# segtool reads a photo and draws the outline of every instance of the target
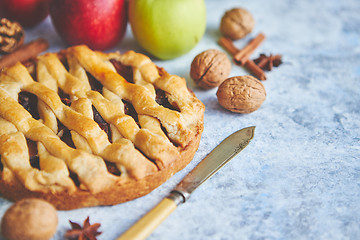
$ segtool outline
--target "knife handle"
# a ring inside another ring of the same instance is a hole
[[[162,201],[143,217],[131,227],[123,234],[116,240],[142,240],[147,238],[156,228],[162,222],[177,208],[176,202],[172,199],[168,198],[164,198]]]

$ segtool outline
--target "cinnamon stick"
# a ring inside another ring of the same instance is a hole
[[[266,80],[266,76],[263,70],[259,67],[251,60],[248,57],[247,59],[244,66],[246,67],[249,72],[250,72],[256,77],[261,80]],[[221,37],[219,40],[219,44],[233,56],[242,51],[242,50],[237,49],[233,43],[232,40],[226,37]],[[236,62],[235,62],[235,63],[239,64]]]
[[[261,33],[260,33],[253,39],[242,49],[234,55],[234,61],[239,64],[239,65],[244,66],[246,62],[254,51],[265,39],[265,35]]]
[[[42,38],[39,38],[35,40],[26,44],[25,44],[17,49],[13,52],[3,56],[0,60],[0,69],[14,65],[17,62],[23,62],[37,56],[40,53],[46,50],[49,46],[48,41]]]
[[[247,60],[244,66],[251,72],[260,80],[266,80],[266,76],[264,71],[251,60]]]
[[[219,44],[233,56],[240,51],[236,48],[233,43],[231,39],[226,37],[221,37],[218,42],[219,42]]]

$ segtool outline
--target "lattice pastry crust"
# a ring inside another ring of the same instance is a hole
[[[130,51],[123,54],[94,52],[85,46],[76,46],[64,50],[59,53],[47,53],[37,58],[34,62],[23,65],[19,63],[12,67],[3,69],[0,75],[0,194],[12,200],[17,200],[27,197],[39,197],[47,200],[60,209],[71,209],[89,206],[116,204],[142,196],[150,192],[188,164],[197,150],[203,128],[203,115],[205,107],[187,88],[185,79],[170,74],[158,67],[146,56]]]

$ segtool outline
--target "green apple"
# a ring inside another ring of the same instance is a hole
[[[129,20],[134,37],[143,48],[154,56],[164,60],[175,58],[188,52],[198,43],[204,34],[206,27],[206,8],[204,0],[129,0]]]

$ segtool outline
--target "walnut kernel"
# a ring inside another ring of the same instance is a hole
[[[9,53],[13,51],[22,45],[24,41],[24,31],[20,24],[16,22],[11,21],[5,18],[1,18],[3,19],[0,19],[0,53]]]
[[[217,92],[217,96],[219,104],[225,108],[233,112],[242,113],[250,113],[256,110],[261,106],[264,101],[266,97],[266,93],[264,85],[260,81],[255,78],[251,76],[239,76],[226,79],[219,87]]]
[[[231,38],[232,40],[236,40],[244,37],[252,31],[254,27],[255,23],[254,19],[250,12],[242,8],[235,8],[226,12],[221,19],[220,30],[225,36]]]
[[[43,200],[32,198],[21,200],[12,205],[5,213],[2,220],[1,226],[1,230],[4,237],[9,240],[23,239],[32,240],[47,240],[51,238],[56,231],[58,222],[57,212],[55,208],[49,203]]]
[[[191,77],[197,85],[205,89],[209,89],[218,86],[227,78],[230,73],[231,69],[231,63],[227,56],[224,52],[214,49],[209,49],[197,55],[192,62],[191,66],[190,75]]]

